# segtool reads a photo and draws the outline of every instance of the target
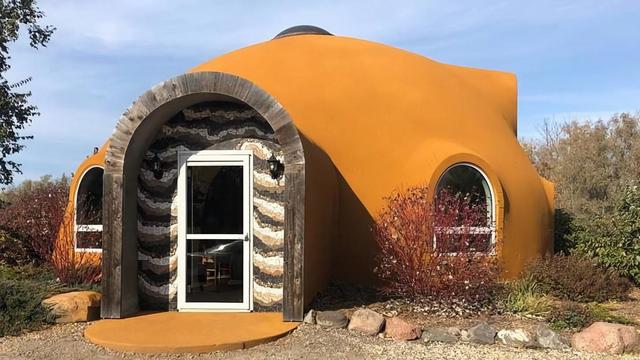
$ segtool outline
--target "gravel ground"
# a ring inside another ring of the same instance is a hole
[[[305,324],[287,337],[271,343],[240,351],[199,354],[175,354],[149,355],[114,352],[91,344],[85,341],[82,334],[86,325],[82,324],[56,325],[45,330],[14,337],[0,338],[0,360],[15,359],[83,359],[199,359],[378,359],[512,359],[516,360],[539,359],[640,359],[640,355],[609,356],[563,351],[523,350],[507,348],[498,345],[490,346],[477,346],[465,344],[450,345],[438,344],[425,345],[419,342],[402,343],[386,339],[361,336],[345,330],[327,330]]]

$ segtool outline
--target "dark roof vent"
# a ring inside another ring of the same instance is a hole
[[[299,26],[294,26],[286,29],[277,34],[273,39],[277,39],[290,36],[305,35],[329,35],[331,36],[334,35],[325,30],[321,28],[315,26],[307,25],[297,25]]]

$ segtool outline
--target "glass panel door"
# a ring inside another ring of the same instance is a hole
[[[180,154],[179,196],[180,208],[178,219],[179,228],[178,275],[179,279],[178,306],[180,310],[197,309],[219,309],[250,310],[250,233],[251,155],[243,152],[217,151],[202,151],[204,152]]]

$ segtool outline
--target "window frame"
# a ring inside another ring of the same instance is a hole
[[[103,229],[103,224],[97,224],[87,225],[77,224],[78,198],[78,193],[86,174],[93,169],[98,168],[102,170],[104,177],[104,167],[99,165],[93,165],[84,170],[78,181],[76,186],[74,195],[73,214],[73,240],[74,252],[102,253],[102,248],[79,248],[77,242],[77,236],[78,232],[100,232],[102,235]]]
[[[486,255],[496,255],[497,223],[497,204],[495,191],[493,185],[485,172],[478,166],[469,162],[459,162],[449,166],[440,174],[434,190],[434,199],[438,196],[440,184],[445,175],[454,168],[460,166],[466,166],[475,169],[483,178],[489,189],[490,203],[487,207],[490,216],[489,221],[489,226],[475,227],[470,227],[470,232],[474,234],[491,234],[490,243],[490,251],[486,252],[480,251],[469,253],[477,256]],[[433,246],[434,250],[437,249],[437,241],[436,234],[442,230],[442,227],[436,227],[434,232],[433,241]],[[446,230],[461,234],[464,232],[463,227],[451,227]],[[442,255],[456,256],[459,252],[446,252]]]

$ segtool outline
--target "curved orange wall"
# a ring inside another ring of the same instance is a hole
[[[500,188],[503,198],[497,200],[504,219],[499,225],[500,248],[507,276],[516,276],[528,259],[551,249],[552,243],[549,231],[552,221],[547,194],[539,177],[517,140],[517,85],[514,75],[501,72],[479,70],[442,64],[418,55],[380,44],[345,37],[306,35],[272,40],[232,52],[199,65],[190,71],[216,71],[234,74],[251,81],[275,97],[290,114],[302,135],[326,152],[342,178],[340,196],[339,239],[334,239],[333,275],[348,280],[371,280],[375,248],[369,229],[371,221],[382,209],[384,196],[399,188],[429,182],[431,186],[451,159],[479,159],[490,168],[483,168]]]
[[[100,147],[97,153],[90,155],[81,163],[73,174],[70,184],[69,198],[65,213],[65,220],[60,229],[58,238],[58,242],[56,246],[57,251],[62,251],[65,249],[70,252],[74,252],[74,242],[73,238],[75,230],[74,227],[74,216],[75,198],[79,185],[80,180],[88,169],[98,166],[104,168],[104,161],[109,142],[107,142]],[[100,259],[101,255],[99,252],[93,252],[86,256],[96,261]]]
[[[432,188],[443,170],[455,162],[468,161],[480,166],[489,177],[496,193],[498,251],[503,260],[506,277],[516,276],[527,260],[552,249],[553,184],[539,177],[517,140],[517,86],[514,74],[445,65],[415,54],[380,44],[345,37],[306,35],[272,40],[235,51],[199,65],[190,71],[218,71],[237,75],[251,81],[276,98],[290,114],[303,138],[308,167],[305,242],[305,287],[317,291],[331,278],[355,281],[373,281],[373,270],[376,251],[370,231],[371,223],[384,205],[383,198],[395,190],[413,185],[428,183]],[[72,184],[72,195],[77,185],[78,176],[90,166],[104,163],[104,145],[99,153],[85,160],[76,172]],[[314,189],[327,192],[328,197],[311,193]],[[307,289],[307,301],[312,293]]]

